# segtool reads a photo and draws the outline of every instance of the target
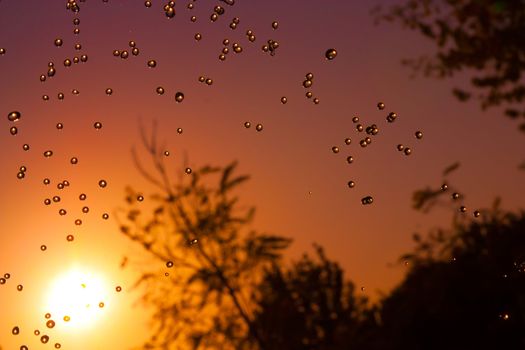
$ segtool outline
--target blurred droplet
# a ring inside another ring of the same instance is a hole
[[[467,210],[465,206],[461,206],[459,209],[459,211],[463,213],[467,211],[465,210]]]
[[[352,156],[348,156],[346,160],[347,160],[348,163],[351,163],[355,160],[354,159]]]
[[[320,102],[319,98],[314,98],[313,101],[314,104],[319,104]]]
[[[174,263],[172,261],[168,261],[167,263],[166,261],[166,265],[168,268],[172,268],[174,265]]]
[[[117,292],[121,292],[122,291],[122,287],[121,286],[117,286],[116,289]]]
[[[109,214],[107,213],[103,213],[102,215],[102,219],[107,220],[109,219]]]
[[[49,336],[45,335],[42,335],[40,339],[43,344],[46,344],[49,340]]]
[[[18,326],[15,326],[12,330],[12,334],[14,335],[18,335],[20,332],[20,330]]]
[[[75,241],[74,240],[74,236],[70,234],[66,236],[66,240],[69,242]]]
[[[479,210],[475,210],[473,213],[474,217],[476,217],[476,218],[480,216],[481,214]]]
[[[455,200],[456,200],[460,198],[460,194],[456,192],[454,192],[451,196],[452,199]]]
[[[17,284],[17,291],[22,291],[23,289],[23,285],[19,284],[18,286]]]
[[[332,60],[337,56],[337,52],[336,49],[331,48],[326,51],[325,54],[326,59],[331,60]]]
[[[379,110],[383,110],[385,108],[385,104],[383,102],[379,102],[377,105],[377,107]]]
[[[279,22],[275,21],[273,22],[272,23],[272,27],[275,31],[278,27],[278,23]]]
[[[65,322],[69,322],[71,320],[70,316],[67,315],[63,317],[63,319]]]
[[[45,245],[41,245],[40,248],[41,251],[43,251],[47,250],[47,246]]]
[[[43,153],[44,157],[48,158],[52,156],[53,155],[53,151],[49,150],[48,150]]]
[[[49,328],[54,328],[55,326],[55,321],[51,320],[49,320],[46,322],[46,326]]]
[[[10,133],[13,137],[14,136],[18,134],[18,128],[16,127],[11,127],[10,129]]]
[[[183,133],[183,129],[181,128],[177,128],[177,132],[178,134],[182,134]]]
[[[150,60],[147,62],[147,66],[150,68],[155,68],[157,64],[155,60]]]

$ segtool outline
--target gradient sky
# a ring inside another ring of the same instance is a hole
[[[128,184],[147,194],[151,189],[132,165],[130,148],[139,144],[139,119],[146,128],[157,119],[160,138],[171,152],[173,177],[180,171],[184,154],[188,154],[190,166],[221,165],[238,159],[240,172],[253,176],[240,192],[243,202],[258,207],[254,228],[294,238],[294,243],[286,258],[297,258],[315,242],[324,246],[329,257],[340,262],[348,277],[373,298],[390,290],[403,276],[404,266],[389,266],[411,248],[411,234],[450,224],[451,211],[439,210],[427,215],[411,210],[412,191],[427,185],[441,186],[441,170],[457,160],[463,164],[450,180],[464,192],[468,209],[489,207],[496,195],[502,196],[504,209],[524,208],[525,172],[516,169],[523,158],[524,135],[498,110],[481,111],[476,103],[459,103],[450,92],[452,86],[469,86],[465,77],[444,81],[410,77],[410,71],[400,65],[400,59],[432,52],[432,44],[416,34],[386,23],[375,27],[368,11],[379,1],[239,0],[233,8],[223,4],[227,12],[214,24],[208,19],[218,1],[196,1],[194,10],[185,9],[188,1],[177,1],[175,19],[168,20],[161,9],[165,2],[153,0],[153,8],[146,8],[142,1],[90,0],[80,4],[80,35],[73,35],[73,13],[65,10],[65,1],[0,1],[0,47],[7,50],[0,58],[0,72],[3,83],[0,89],[0,151],[2,188],[0,250],[0,273],[11,273],[9,282],[0,286],[0,346],[13,350],[25,342],[31,349],[40,348],[32,330],[44,328],[45,299],[51,290],[53,280],[75,266],[101,276],[110,288],[120,284],[124,289],[121,294],[112,293],[96,322],[89,329],[53,329],[51,342],[60,341],[65,349],[121,349],[141,344],[147,334],[148,311],[134,305],[140,294],[126,291],[137,275],[132,265],[124,271],[118,267],[123,256],[135,256],[139,251],[120,234],[113,217],[104,222],[100,215],[124,205],[124,189]],[[364,135],[357,133],[351,119],[357,114],[366,126],[375,122],[381,131],[364,150],[357,143]],[[307,72],[314,73],[313,94],[321,100],[318,106],[305,98],[302,83]],[[224,37],[243,46],[242,54],[230,52],[225,62],[218,60]],[[135,40],[141,53],[124,60],[111,55],[114,49],[129,49],[128,40]],[[261,47],[270,38],[281,43],[274,57],[262,52]],[[38,77],[47,71],[48,61],[55,64],[57,74],[42,84]],[[64,68],[63,59],[88,54],[88,61]],[[82,214],[78,194],[87,193],[90,213]],[[395,149],[398,142],[411,146],[413,154],[407,158]],[[22,119],[13,125],[5,116],[14,109],[22,112]],[[62,202],[45,207],[43,200],[54,195],[61,195]],[[328,62],[323,55],[327,48],[337,48],[337,58]],[[392,110],[400,116],[395,124],[386,124],[385,115]],[[231,30],[228,25],[234,16],[241,18],[237,30]],[[212,87],[198,82],[200,75],[213,78]],[[374,205],[362,206],[360,199],[372,194]],[[178,90],[186,94],[183,103],[175,103],[174,95]],[[251,44],[244,34],[251,28],[258,39]],[[18,167],[27,166],[26,178],[17,180]],[[67,179],[72,186],[59,191],[55,184]],[[155,58],[158,67],[150,70],[145,62]],[[10,334],[15,324],[23,330],[17,337]],[[161,85],[167,92],[160,97],[154,90]],[[14,137],[8,131],[15,124],[20,132]],[[422,141],[414,138],[416,129],[424,132]],[[98,188],[100,178],[108,181],[106,189]],[[53,149],[53,157],[45,159],[42,152]],[[382,100],[387,106],[380,112],[375,105]],[[53,42],[58,37],[65,43],[58,49]],[[349,154],[357,160],[349,166],[345,160]],[[66,242],[66,234],[75,234],[75,242]],[[102,130],[92,128],[95,121],[103,122]],[[350,179],[357,183],[353,190],[345,185]],[[71,166],[69,158],[78,157],[80,163]],[[257,122],[264,125],[263,132],[255,132]],[[46,176],[53,182],[47,187],[41,182]],[[60,207],[69,211],[64,217],[57,214]],[[74,43],[82,43],[82,51],[74,51]],[[18,283],[24,284],[24,292],[15,291]],[[272,20],[280,23],[277,30],[271,29]],[[105,88],[113,88],[113,96],[106,96]],[[56,99],[59,92],[66,94],[63,102]],[[250,121],[253,127],[245,130],[243,122]],[[338,146],[341,151],[333,155],[331,146]],[[343,143],[347,136],[353,141],[349,147]],[[81,226],[73,225],[76,218],[84,220]],[[286,106],[280,103],[282,95],[288,98]],[[199,42],[194,39],[195,32],[203,35]],[[63,130],[55,129],[58,122],[65,124]],[[29,152],[22,149],[23,143],[31,145]],[[72,88],[81,91],[77,97],[71,93]],[[42,243],[49,249],[40,252]],[[188,18],[198,16],[194,24]]]

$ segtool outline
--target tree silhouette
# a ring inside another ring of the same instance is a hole
[[[432,57],[422,56],[416,59],[407,59],[402,62],[416,71],[422,71],[424,75],[439,78],[450,77],[467,69],[472,73],[471,84],[474,89],[470,91],[458,88],[453,89],[454,95],[461,101],[469,100],[475,91],[483,109],[493,106],[505,105],[505,114],[514,119],[521,118],[520,130],[525,131],[525,87],[523,75],[525,68],[525,2],[521,0],[405,0],[400,4],[390,6],[387,11],[378,6],[372,11],[377,21],[400,22],[404,27],[415,30],[436,43],[437,51]]]
[[[340,266],[326,257],[322,248],[316,246],[317,259],[313,259],[305,254],[302,259],[285,269],[275,266],[267,271],[260,289],[263,297],[259,303],[260,307],[255,318],[255,324],[260,330],[269,349],[297,350],[302,349],[348,349],[364,336],[358,334],[363,331],[367,309],[367,298],[363,296],[356,296],[354,284],[344,280],[344,273]]]
[[[247,349],[252,348],[265,349],[263,340],[254,323],[254,315],[256,288],[262,278],[264,269],[278,263],[283,250],[289,245],[290,240],[282,237],[247,230],[255,211],[253,207],[241,209],[237,196],[231,193],[249,178],[245,175],[235,176],[235,162],[223,168],[206,166],[198,169],[181,170],[177,183],[172,183],[165,164],[166,158],[161,147],[156,142],[155,126],[150,138],[142,131],[142,141],[153,162],[157,175],[153,175],[143,167],[134,149],[133,154],[136,165],[143,176],[159,189],[143,202],[136,199],[142,195],[128,187],[125,206],[118,215],[122,234],[141,245],[153,260],[142,266],[144,272],[135,286],[144,288],[143,301],[156,309],[152,320],[155,327],[152,337],[143,347],[149,349],[174,349],[179,347],[197,349]],[[151,213],[141,208],[149,202],[151,206]]]
[[[400,260],[408,264],[409,271],[403,282],[388,295],[377,309],[379,321],[376,328],[376,335],[371,343],[372,349],[401,349],[405,350],[418,349],[525,349],[525,336],[523,332],[525,325],[525,211],[516,214],[503,212],[499,207],[499,198],[495,201],[492,209],[479,210],[480,216],[471,216],[457,210],[458,204],[443,199],[444,194],[449,195],[453,187],[448,183],[446,187],[435,189],[428,187],[414,193],[414,208],[427,212],[438,204],[450,206],[455,212],[451,229],[437,228],[424,238],[414,234],[415,247],[412,253],[403,255]],[[459,168],[459,163],[455,163],[445,169],[443,173],[445,184],[447,175]]]

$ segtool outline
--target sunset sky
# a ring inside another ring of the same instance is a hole
[[[396,264],[398,257],[412,248],[412,234],[451,223],[451,211],[443,208],[426,215],[410,209],[412,191],[428,185],[440,187],[442,169],[458,160],[462,165],[450,179],[463,193],[468,210],[490,207],[496,196],[501,196],[503,209],[524,208],[525,172],[517,169],[524,158],[525,137],[498,108],[482,112],[477,103],[460,103],[451,95],[451,87],[468,87],[468,75],[442,81],[410,77],[411,71],[400,64],[401,59],[434,52],[431,42],[392,23],[375,26],[369,10],[379,3],[390,4],[394,1],[237,0],[234,7],[218,1],[195,0],[193,10],[186,9],[189,0],[177,1],[175,18],[167,19],[162,9],[166,1],[153,0],[151,9],[144,6],[144,1],[90,0],[81,3],[78,15],[65,9],[66,1],[0,0],[0,47],[6,50],[0,57],[0,113],[1,202],[0,274],[9,273],[11,277],[0,288],[0,348],[17,349],[24,344],[31,349],[41,348],[40,335],[50,335],[49,348],[58,341],[64,349],[124,349],[142,344],[148,334],[148,311],[136,303],[141,294],[127,290],[138,275],[141,251],[120,233],[113,213],[124,204],[125,187],[130,185],[147,195],[154,190],[133,166],[130,149],[140,145],[139,126],[150,129],[154,119],[158,124],[158,136],[170,152],[171,169],[174,179],[181,173],[185,153],[191,166],[222,165],[238,159],[240,172],[252,177],[238,192],[244,204],[258,207],[253,228],[294,238],[286,257],[288,261],[311,251],[314,241],[324,246],[329,257],[341,263],[350,279],[374,300],[394,287],[403,277],[404,266]],[[73,328],[58,319],[54,329],[47,328],[45,316],[56,297],[57,282],[73,270],[100,284],[103,309],[94,304],[93,319]],[[357,132],[351,117],[358,116],[365,127],[375,122],[381,131],[365,149],[358,142],[367,135]],[[309,71],[314,75],[311,91],[320,104],[306,98],[303,80]],[[262,51],[261,46],[270,39],[280,42],[274,57]],[[88,60],[65,68],[64,59],[87,54]],[[220,4],[227,11],[215,22],[209,21],[215,5]],[[48,62],[53,62],[57,73],[42,83],[38,77],[48,71]],[[218,60],[226,37],[231,41],[226,61]],[[410,157],[395,149],[399,142],[412,148]],[[20,121],[10,122],[7,117],[12,110],[21,112]],[[396,123],[388,124],[384,118],[391,111],[398,113]],[[113,50],[129,50],[129,58],[113,57]],[[335,47],[338,57],[327,61],[325,50]],[[128,41],[135,41],[140,55],[132,56]],[[59,195],[61,202],[44,205],[44,199]],[[199,75],[213,79],[212,86],[198,81]],[[373,205],[361,205],[361,198],[371,195]],[[16,179],[21,165],[27,168],[24,179]],[[245,34],[250,28],[257,37],[252,44]],[[174,93],[183,91],[185,99],[177,104]],[[235,16],[240,19],[236,30],[228,27]],[[131,262],[124,270],[119,267],[125,255]],[[71,186],[57,190],[58,182],[69,181]],[[232,43],[241,44],[242,53],[233,52]],[[424,133],[420,141],[413,136],[418,129]],[[158,86],[165,88],[164,96],[155,93]],[[148,68],[147,61],[156,60],[156,68]],[[58,37],[64,42],[60,48],[53,44]],[[345,161],[350,154],[356,159],[351,165]],[[20,335],[11,334],[14,326],[20,327]],[[377,108],[379,100],[386,104],[384,111]],[[92,127],[95,122],[103,123],[100,131]],[[77,199],[82,192],[88,196],[84,202]],[[9,132],[14,125],[19,130],[15,136]],[[357,184],[352,189],[346,185],[351,179]],[[75,235],[73,243],[66,240],[67,234]],[[254,128],[259,122],[264,128],[260,133]],[[98,185],[100,180],[108,181],[104,189]],[[78,164],[71,164],[70,158],[78,157]],[[114,91],[110,97],[105,92],[108,87]],[[42,155],[52,149],[52,158]],[[58,215],[62,207],[68,214]],[[347,136],[353,143],[345,146]]]

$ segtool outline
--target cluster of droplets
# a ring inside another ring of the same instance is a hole
[[[130,51],[133,56],[138,56],[140,52],[139,48],[137,46],[136,42],[132,40],[131,39],[128,43],[129,49],[123,49],[121,50],[117,49],[113,50],[113,55],[114,57],[118,57],[125,60],[129,57],[130,53]],[[107,94],[110,95],[107,90],[106,91]]]
[[[460,213],[467,213],[467,207],[463,204],[465,203],[461,203],[464,198],[464,196],[459,193],[454,191],[450,196],[451,200],[455,203],[459,202],[457,209]],[[447,192],[449,191],[449,187],[447,183],[443,183],[439,189],[443,192]],[[481,211],[479,210],[474,210],[471,215],[475,218],[479,218],[481,215]]]
[[[257,125],[256,123],[255,129],[257,132],[261,132],[263,129],[263,124],[259,123]],[[252,126],[251,122],[247,121],[243,124],[246,129],[252,128],[250,127]]]
[[[313,94],[311,90],[310,89],[313,85],[314,76],[313,73],[309,72],[310,73],[305,74],[305,78],[302,83],[303,88],[307,90],[306,91],[305,95],[307,99],[311,99],[312,100],[314,104],[319,104],[320,102],[319,98],[313,96]]]

